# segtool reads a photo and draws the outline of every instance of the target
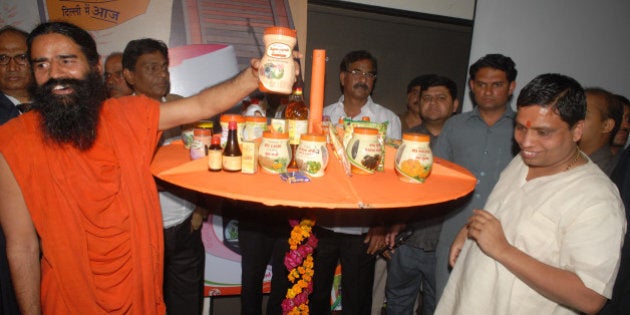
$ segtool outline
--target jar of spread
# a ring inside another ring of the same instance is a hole
[[[328,163],[328,152],[326,144],[326,138],[324,134],[302,134],[299,145],[297,147],[295,159],[299,170],[304,172],[311,177],[320,177],[324,175],[326,167]]]
[[[267,130],[267,120],[265,117],[257,116],[245,116],[245,122],[242,139],[245,141],[251,141],[262,137],[263,132]]]
[[[259,149],[258,162],[264,172],[273,174],[286,173],[288,164],[291,160],[291,150],[289,144],[289,137],[287,133],[277,133],[269,131],[264,131],[262,139]]]
[[[196,126],[193,131],[193,141],[190,147],[190,156],[192,160],[198,159],[207,155],[207,150],[211,143],[212,131],[211,129],[203,128]]]
[[[272,93],[287,94],[291,94],[295,76],[295,68],[293,58],[293,50],[297,40],[297,31],[295,30],[283,27],[269,27],[264,30],[263,40],[265,44],[265,52],[261,60],[261,65],[259,68],[259,89],[263,92]]]
[[[429,145],[430,143],[430,135],[413,133],[404,133],[402,139],[402,143],[397,150],[396,156],[394,162],[395,163],[394,168],[400,180],[404,182],[413,183],[423,183],[430,173],[432,168],[433,160],[432,152]]]
[[[374,173],[378,167],[382,152],[382,146],[378,139],[378,130],[373,128],[355,127],[353,130],[353,135],[346,147],[346,154],[351,165],[351,170],[352,174],[367,175],[375,174]]]
[[[225,147],[229,130],[228,129],[228,125],[230,121],[237,121],[237,138],[239,145],[242,140],[243,131],[245,120],[243,116],[238,114],[224,114],[220,116],[221,134],[221,147]]]

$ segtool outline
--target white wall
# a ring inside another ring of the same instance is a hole
[[[515,107],[515,100],[521,88],[538,74],[556,72],[571,76],[585,86],[598,86],[619,94],[630,96],[630,6],[630,1],[622,0],[527,0],[477,0],[470,60],[470,64],[485,54],[496,52],[512,57],[516,64],[518,72],[517,87],[512,104]],[[466,96],[463,111],[472,109],[470,100]]]
[[[354,2],[363,4],[390,8],[446,16],[451,17],[471,20],[474,14],[475,0],[344,0],[347,2]]]

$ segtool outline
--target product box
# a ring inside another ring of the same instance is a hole
[[[242,157],[242,168],[241,172],[245,174],[254,174],[258,172],[258,154],[260,142],[260,139],[249,141],[242,141],[241,145]]]

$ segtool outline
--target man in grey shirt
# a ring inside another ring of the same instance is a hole
[[[513,128],[515,113],[508,103],[515,88],[517,71],[511,58],[498,54],[490,54],[481,58],[472,65],[469,70],[470,78],[469,84],[475,105],[474,110],[451,117],[443,127],[435,147],[434,155],[461,165],[473,173],[477,179],[476,188],[467,201],[459,208],[450,210],[445,217],[436,250],[436,300],[440,297],[448,279],[449,273],[448,257],[450,247],[456,235],[471,215],[473,209],[482,208],[488,196],[498,179],[501,172],[514,156]]]

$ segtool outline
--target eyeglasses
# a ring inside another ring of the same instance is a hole
[[[28,56],[25,54],[20,54],[12,56],[11,56],[4,54],[0,56],[0,65],[5,65],[9,64],[11,60],[13,60],[19,65],[26,65],[28,62]]]
[[[368,72],[364,72],[354,69],[356,70],[347,71],[345,72],[349,73],[356,78],[360,77],[361,76],[369,80],[372,80],[376,78],[376,74],[374,73]]]

